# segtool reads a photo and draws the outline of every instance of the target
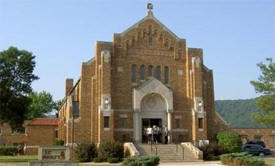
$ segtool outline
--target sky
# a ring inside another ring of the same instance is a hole
[[[11,46],[30,51],[35,55],[36,67],[34,72],[41,78],[32,84],[33,90],[39,92],[44,90],[51,93],[55,100],[63,98],[65,93],[65,78],[72,78],[76,80],[80,77],[81,64],[94,56],[95,41],[112,41],[113,34],[122,32],[147,15],[145,5],[150,1],[154,5],[153,13],[158,19],[180,38],[186,39],[188,47],[203,48],[204,64],[213,71],[214,77],[215,99],[246,99],[258,96],[250,84],[250,80],[257,80],[260,74],[257,64],[269,57],[275,57],[275,0],[155,0],[149,1],[139,0],[134,1],[118,0],[29,0],[0,0],[0,52]]]

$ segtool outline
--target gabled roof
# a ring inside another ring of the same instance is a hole
[[[23,126],[41,126],[39,125],[48,126],[57,126],[58,124],[58,119],[56,118],[39,118],[35,119],[28,121],[23,124]]]
[[[163,30],[167,31],[170,34],[178,40],[180,40],[180,38],[176,35],[163,24],[154,16],[152,11],[148,11],[147,16],[146,16],[135,24],[130,27],[121,33],[122,37],[123,36],[133,29],[137,28],[141,23],[146,21],[147,20],[151,19],[153,20],[163,28]]]

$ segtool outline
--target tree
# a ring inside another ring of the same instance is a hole
[[[51,94],[47,92],[43,91],[41,92],[33,92],[29,94],[29,98],[31,99],[31,103],[28,108],[27,120],[28,119],[41,118],[46,117],[46,114],[52,112],[55,106],[55,102],[54,102]]]
[[[19,129],[26,118],[28,107],[31,101],[27,96],[32,91],[31,84],[33,81],[38,79],[38,77],[32,73],[35,67],[35,60],[34,62],[35,57],[32,53],[25,50],[19,50],[15,47],[10,47],[6,50],[0,52],[0,119],[1,123],[8,122],[13,129]]]
[[[65,101],[65,98],[59,100],[56,100],[54,103],[54,108],[53,108],[56,112],[55,113],[57,118],[58,116],[58,114],[59,110]]]
[[[268,58],[266,59],[268,63],[269,64],[260,63],[256,65],[260,68],[260,69],[262,73],[261,74],[257,81],[251,81],[251,84],[254,86],[256,93],[261,93],[262,95],[257,100],[256,104],[260,111],[257,111],[259,112],[253,114],[253,118],[257,121],[263,124],[268,127],[270,127],[275,126],[275,93],[274,95],[275,87],[275,64],[272,60],[272,58]]]

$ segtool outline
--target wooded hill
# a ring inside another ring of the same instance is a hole
[[[258,128],[263,127],[265,126],[258,124],[260,123],[255,122],[252,116],[253,113],[258,111],[256,104],[256,98],[252,98],[254,99],[250,99],[230,100],[216,100],[215,103],[216,110],[230,126],[230,127],[235,128]]]

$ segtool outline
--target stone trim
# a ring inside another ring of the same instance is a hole
[[[133,132],[133,129],[131,128],[115,128],[114,131],[121,132]]]
[[[180,128],[178,129],[172,129],[172,132],[188,132],[190,130],[186,129],[182,129]]]

